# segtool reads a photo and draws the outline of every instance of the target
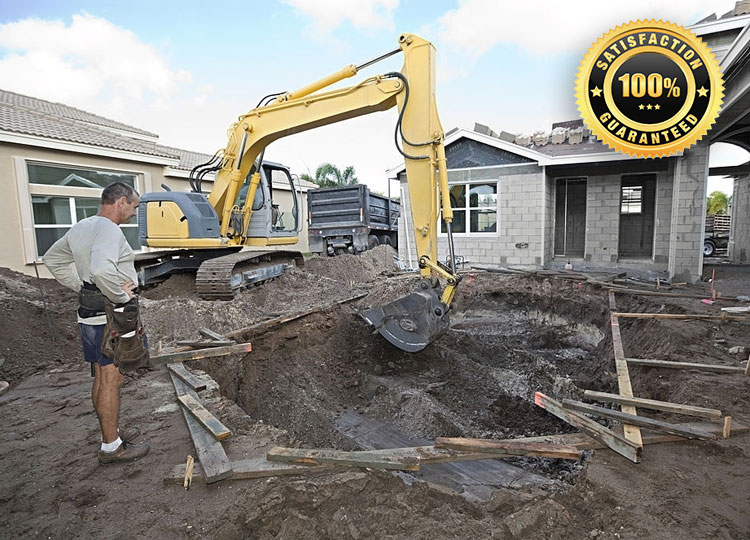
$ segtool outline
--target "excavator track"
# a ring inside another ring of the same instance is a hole
[[[207,300],[232,300],[238,291],[245,287],[278,277],[283,274],[288,267],[303,264],[302,253],[289,251],[271,251],[267,252],[247,251],[241,251],[236,253],[210,259],[203,262],[196,272],[196,290],[201,298]]]

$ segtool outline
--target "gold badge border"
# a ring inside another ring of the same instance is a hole
[[[723,103],[724,89],[722,73],[715,55],[702,39],[692,32],[677,24],[654,19],[633,21],[617,26],[601,36],[588,50],[579,66],[575,87],[576,102],[582,118],[590,130],[609,147],[624,154],[640,158],[660,158],[675,155],[700,141],[714,124]],[[654,147],[646,147],[623,141],[612,134],[602,125],[594,114],[588,93],[588,79],[597,58],[608,46],[635,30],[662,30],[679,35],[686,42],[694,48],[704,62],[710,76],[710,102],[706,112],[695,127],[687,136],[676,141]]]

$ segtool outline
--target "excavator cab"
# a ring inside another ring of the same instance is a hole
[[[299,230],[300,218],[299,213],[300,205],[297,190],[289,170],[286,166],[276,163],[264,162],[261,168],[261,180],[256,190],[254,199],[252,203],[252,218],[249,222],[245,236],[253,243],[258,244],[264,239],[268,239],[268,246],[280,241],[275,239],[293,239],[296,243]],[[235,207],[242,209],[249,190],[252,171],[246,178],[236,200]]]

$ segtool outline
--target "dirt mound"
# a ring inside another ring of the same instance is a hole
[[[314,257],[306,261],[304,267],[306,271],[336,281],[344,283],[358,283],[369,282],[384,274],[391,274],[398,270],[393,259],[398,255],[392,247],[383,245],[356,255],[346,254],[333,257],[320,256]]]
[[[0,350],[0,380],[5,380],[14,385],[27,376],[50,366],[80,361],[82,357],[76,316],[77,294],[52,280],[34,278],[0,267],[0,334],[3,338],[3,344]]]

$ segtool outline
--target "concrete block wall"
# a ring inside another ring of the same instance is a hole
[[[673,191],[673,171],[671,172],[661,172],[657,174],[654,237],[653,260],[655,267],[661,270],[666,270],[668,265],[670,244],[672,203]],[[675,166],[672,164],[669,171]]]
[[[494,167],[449,171],[449,183],[474,182],[498,182],[498,230],[495,234],[483,235],[455,234],[454,239],[455,253],[471,263],[509,265],[533,268],[543,264],[545,199],[547,192],[542,168],[535,165],[517,167]],[[403,179],[402,212],[399,222],[399,255],[408,265],[410,258],[415,266],[417,261],[410,212],[410,199]],[[444,262],[448,255],[447,236],[438,235],[438,258]]]
[[[732,221],[729,245],[729,257],[733,262],[742,263],[746,263],[750,262],[750,176],[743,176],[735,179],[732,201],[731,217]]]
[[[685,151],[682,157],[676,160],[674,167],[671,224],[671,237],[668,267],[669,277],[674,281],[686,281],[692,283],[700,279],[703,267],[703,258],[702,249],[705,230],[705,213],[707,185],[709,145],[705,140]]]
[[[584,257],[586,261],[596,265],[605,265],[616,263],[618,259],[618,248],[621,178],[621,174],[612,174],[608,175],[595,175],[587,177],[587,195],[585,253]]]
[[[544,204],[544,217],[543,230],[544,240],[542,260],[542,264],[546,264],[554,258],[555,222],[556,186],[556,179],[546,175],[544,185],[545,191],[543,196]]]

